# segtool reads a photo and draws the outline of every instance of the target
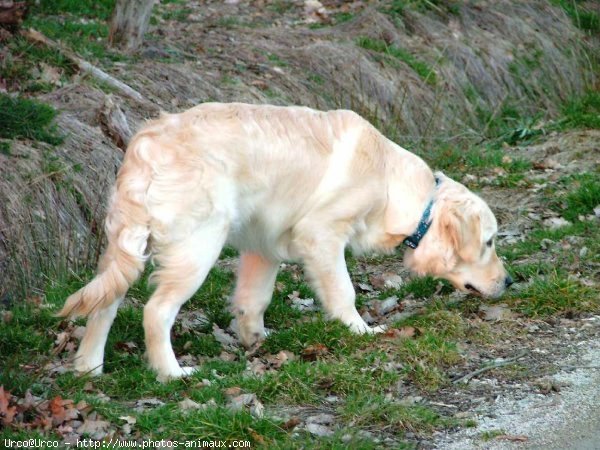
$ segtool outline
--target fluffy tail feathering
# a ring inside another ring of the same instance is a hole
[[[68,297],[63,307],[56,315],[74,317],[87,316],[97,310],[106,308],[124,295],[143,270],[147,256],[145,252],[150,231],[149,226],[149,216],[143,202],[150,180],[150,170],[140,157],[141,139],[134,139],[130,145],[117,179],[116,188],[112,196],[108,210],[105,227],[108,241],[108,246],[100,260],[96,277],[84,287]]]

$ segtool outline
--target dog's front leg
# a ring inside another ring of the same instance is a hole
[[[346,265],[344,253],[345,243],[334,237],[324,235],[317,230],[303,234],[309,238],[295,240],[305,265],[305,271],[313,287],[317,293],[324,309],[329,318],[339,320],[348,326],[353,332],[361,334],[366,333],[376,333],[384,331],[385,327],[378,326],[373,328],[369,327],[357,311],[355,304],[355,292]]]
[[[278,263],[268,260],[257,253],[248,253],[241,254],[236,288],[233,300],[232,309],[237,321],[239,338],[244,346],[250,347],[265,338],[264,319],[264,313],[271,301],[273,289],[278,269]]]

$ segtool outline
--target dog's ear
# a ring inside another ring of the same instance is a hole
[[[460,205],[454,204],[447,207],[440,216],[441,226],[441,234],[463,261],[470,262],[477,260],[480,254],[481,241],[480,218],[478,214],[468,212],[467,208],[459,209]]]

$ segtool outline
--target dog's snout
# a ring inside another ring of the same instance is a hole
[[[507,275],[504,281],[505,287],[507,288],[511,286],[514,282],[511,276],[509,275]]]

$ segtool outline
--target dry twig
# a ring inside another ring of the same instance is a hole
[[[508,365],[516,361],[524,356],[529,352],[523,351],[517,355],[511,358],[491,364],[483,367],[467,374],[453,381],[454,384],[457,384],[461,382],[467,383],[473,378],[485,372],[490,370]]]
[[[37,30],[31,29],[21,31],[21,35],[31,42],[44,45],[59,52],[71,61],[83,72],[88,73],[97,79],[111,86],[125,96],[138,102],[154,109],[158,109],[158,107],[152,103],[137,91],[121,81],[113,77],[87,61],[81,58],[72,51],[63,47],[62,45],[48,38]]]

